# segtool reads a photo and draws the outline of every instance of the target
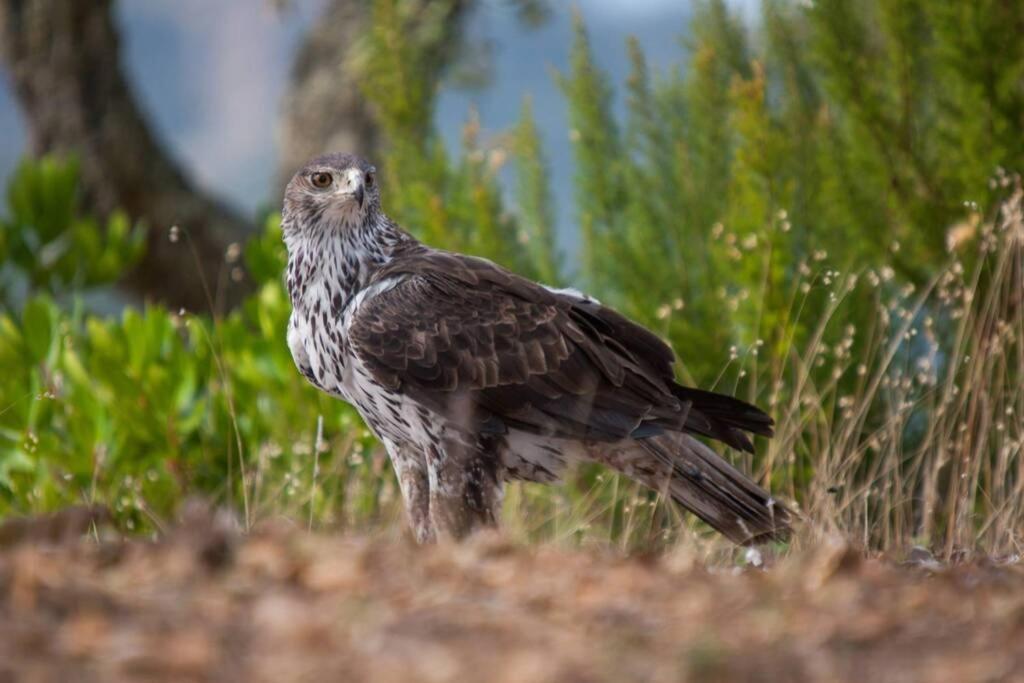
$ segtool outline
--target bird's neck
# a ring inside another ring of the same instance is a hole
[[[302,233],[286,232],[285,239],[289,256],[287,275],[287,284],[293,308],[301,312],[306,312],[316,309],[340,314],[351,301],[370,281],[376,272],[404,250],[417,246],[418,242],[379,211],[360,224],[342,224],[322,225]]]

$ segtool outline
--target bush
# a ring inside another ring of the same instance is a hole
[[[240,309],[220,321],[176,314],[158,306],[125,309],[119,318],[61,310],[48,293],[37,293],[25,302],[20,312],[0,314],[0,393],[7,400],[0,408],[0,513],[44,511],[74,502],[101,501],[111,505],[126,528],[158,528],[185,495],[199,494],[237,504],[250,521],[266,508],[340,522],[349,511],[363,522],[375,516],[386,479],[379,477],[382,464],[370,456],[370,438],[351,409],[318,393],[297,375],[282,336],[291,310],[279,278],[283,267],[279,224],[271,218],[264,235],[246,249],[251,272],[262,280],[259,292]],[[65,175],[40,173],[26,165],[42,194],[59,190],[44,185],[64,182]]]
[[[44,290],[62,298],[114,282],[140,258],[144,245],[144,232],[138,228],[132,228],[128,216],[115,212],[102,227],[94,218],[81,216],[78,209],[77,163],[45,157],[37,162],[23,161],[13,176],[7,190],[7,217],[0,220],[0,262],[5,266],[0,272],[0,305],[9,308],[13,305],[13,289]]]

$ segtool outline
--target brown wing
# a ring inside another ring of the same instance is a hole
[[[678,394],[689,390],[674,383],[672,371],[673,352],[654,334],[595,302],[555,293],[482,259],[435,251],[424,251],[395,260],[375,278],[375,283],[398,277],[401,283],[376,295],[360,307],[348,331],[356,352],[381,385],[401,390],[437,411],[461,410],[471,414],[478,427],[503,431],[510,427],[562,437],[608,440],[685,429],[736,443],[728,424],[718,425],[694,407],[694,400]],[[751,409],[735,399],[719,397]]]

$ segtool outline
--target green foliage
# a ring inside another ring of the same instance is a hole
[[[529,260],[533,264],[532,271],[541,282],[554,283],[560,281],[560,261],[555,243],[554,226],[554,208],[548,182],[547,164],[543,152],[543,144],[534,120],[530,100],[526,99],[523,104],[519,122],[513,132],[511,146],[515,156],[516,174],[516,186],[520,220],[523,226],[518,239],[524,243]]]
[[[763,3],[763,18],[753,36],[719,0],[701,3],[689,28],[685,67],[661,76],[651,73],[635,40],[629,46],[633,69],[626,86],[626,118],[622,127],[611,114],[611,86],[595,64],[582,22],[577,18],[569,72],[559,79],[568,101],[577,163],[577,206],[583,242],[583,274],[601,296],[624,307],[629,314],[661,329],[684,353],[689,373],[704,383],[716,377],[728,358],[728,348],[766,344],[770,362],[781,363],[791,343],[806,341],[810,330],[796,318],[814,321],[828,308],[831,296],[821,285],[837,272],[860,272],[865,265],[891,265],[902,284],[924,285],[947,260],[947,229],[973,220],[978,207],[994,207],[1001,193],[989,180],[998,167],[1019,171],[1024,165],[1024,138],[1005,132],[1024,121],[1019,77],[1024,67],[1021,48],[1004,27],[1021,23],[1020,11],[995,2],[953,10],[935,3],[829,1],[806,8],[777,0]],[[846,321],[860,327],[873,306],[857,302]]]
[[[20,282],[31,291],[44,291],[60,295],[114,282],[140,258],[144,244],[144,233],[139,227],[133,228],[124,213],[114,213],[102,227],[94,218],[79,215],[77,164],[72,161],[46,158],[36,162],[24,161],[12,177],[7,190],[7,216],[0,219],[0,261],[11,268],[6,272],[0,272],[0,303],[11,305],[10,287]]]
[[[574,14],[574,39],[570,57],[570,74],[558,80],[569,104],[570,138],[573,142],[577,165],[576,180],[576,202],[583,247],[582,260],[586,274],[596,286],[602,286],[602,275],[613,273],[617,257],[614,250],[606,247],[618,237],[624,203],[624,185],[621,170],[624,162],[618,131],[611,114],[611,88],[604,76],[593,62],[589,38],[580,15]]]
[[[236,503],[252,520],[268,508],[342,522],[349,512],[364,520],[371,518],[379,500],[362,498],[368,471],[377,482],[374,459],[362,457],[369,452],[369,437],[350,408],[317,392],[297,375],[282,336],[291,309],[280,280],[283,247],[276,217],[246,251],[249,269],[262,283],[257,294],[225,319],[213,322],[199,317],[180,317],[162,308],[128,309],[118,318],[64,314],[45,294],[27,300],[20,315],[0,315],[0,396],[0,513],[41,511],[75,502],[100,500],[113,505],[128,527],[149,528],[168,518],[184,495],[199,494]],[[317,450],[318,417],[325,437]],[[316,486],[325,471],[332,476]]]
[[[415,4],[396,0],[375,0],[373,7],[373,28],[362,46],[358,67],[364,94],[373,103],[386,145],[380,164],[385,184],[385,208],[389,214],[430,244],[476,253],[531,275],[538,275],[546,266],[534,259],[521,236],[530,234],[519,229],[516,218],[504,209],[497,177],[507,154],[497,145],[480,139],[480,123],[472,113],[465,127],[463,150],[454,160],[447,155],[433,126],[433,105],[445,62],[435,51],[435,38],[443,31],[442,23],[450,18],[458,3],[451,1],[431,3],[422,11],[413,11]],[[550,231],[550,223],[533,225],[534,230]],[[539,241],[551,239],[539,234]]]

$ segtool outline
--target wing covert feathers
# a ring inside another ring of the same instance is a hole
[[[355,349],[379,383],[391,389],[402,389],[439,411],[457,396],[459,406],[470,405],[480,420],[497,421],[510,428],[560,437],[610,441],[684,430],[707,436],[744,450],[753,450],[745,431],[770,436],[772,420],[760,410],[737,399],[678,385],[673,379],[674,352],[653,333],[593,300],[549,290],[484,260],[437,250],[422,249],[394,260],[377,273],[375,282],[396,278],[399,282],[362,303],[349,330]]]

